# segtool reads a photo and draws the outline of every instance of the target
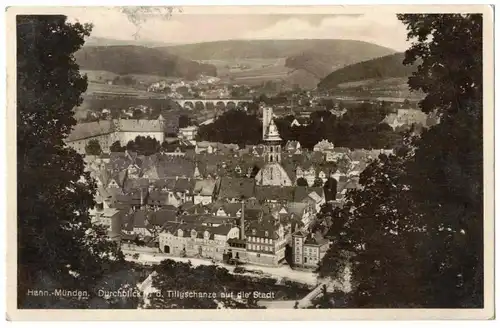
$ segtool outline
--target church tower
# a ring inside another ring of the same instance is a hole
[[[277,127],[272,118],[271,118],[264,137],[264,155],[266,162],[271,163],[281,163],[281,143],[282,139],[281,138]]]
[[[257,186],[292,186],[293,183],[288,174],[281,165],[281,144],[282,140],[277,127],[274,121],[272,113],[272,108],[263,108],[263,143],[264,151],[263,155],[266,163],[258,172],[255,177]]]
[[[267,130],[271,120],[273,117],[273,112],[272,107],[261,106],[262,114],[262,137],[263,141],[265,139]]]

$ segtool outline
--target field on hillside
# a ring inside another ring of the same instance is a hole
[[[218,76],[225,82],[232,80],[237,84],[245,84],[252,85],[261,84],[269,80],[275,80],[286,79],[288,73],[293,71],[285,66],[285,62],[286,58],[245,58],[247,59],[221,60],[203,60],[199,62],[208,63],[216,66]]]
[[[335,88],[331,90],[331,94],[354,97],[358,97],[381,98],[381,100],[401,101],[405,99],[414,100],[418,100],[424,97],[423,93],[411,91],[407,83],[407,77],[403,77],[401,78],[371,79],[360,81],[344,83],[340,84]]]
[[[97,83],[89,82],[88,87],[86,93],[90,95],[98,93],[105,93],[128,94],[149,94],[147,91],[136,88],[130,86],[120,85],[114,85],[101,83]]]
[[[108,71],[96,70],[87,70],[81,69],[80,72],[87,75],[89,82],[100,83],[105,83],[113,80],[117,77],[123,77],[128,76],[132,78],[138,82],[142,84],[149,85],[156,82],[165,80],[168,81],[178,80],[178,78],[167,77],[155,75],[135,74],[119,75]]]

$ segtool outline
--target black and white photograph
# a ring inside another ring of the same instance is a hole
[[[208,319],[230,314],[242,320],[376,318],[378,309],[395,311],[388,318],[494,318],[493,249],[493,9],[488,6],[376,6],[353,7],[235,6],[164,6],[8,8],[7,68],[9,145],[8,230],[8,319],[51,317],[55,320],[72,316],[95,320],[118,319],[151,320],[151,308],[164,320],[174,320],[181,309],[196,310],[182,316],[196,318],[197,310]]]

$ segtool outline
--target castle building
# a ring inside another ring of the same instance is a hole
[[[279,132],[273,118],[272,108],[265,108],[263,111],[263,137],[264,151],[263,156],[265,160],[266,164],[260,169],[255,178],[256,180],[256,184],[262,186],[292,186],[293,183],[288,174],[281,164],[281,144],[282,140],[279,134]]]
[[[109,152],[109,148],[115,141],[119,141],[122,146],[126,145],[129,141],[134,140],[137,136],[150,137],[157,140],[161,143],[165,140],[165,121],[161,114],[156,120],[151,120],[141,119],[137,120],[129,119],[118,119],[77,124],[73,129],[65,141],[67,145],[76,150],[78,153],[85,154],[85,149],[88,143],[92,140],[97,140],[104,152]]]

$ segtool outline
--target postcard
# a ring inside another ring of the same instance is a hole
[[[493,9],[488,6],[252,6],[108,7],[11,7],[7,8],[8,110],[8,198],[7,320],[210,320],[485,319],[494,318],[493,59]]]

